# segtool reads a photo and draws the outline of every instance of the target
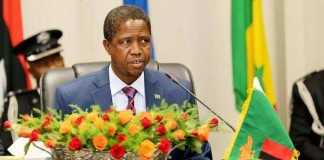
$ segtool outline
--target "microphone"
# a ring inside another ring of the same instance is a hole
[[[176,84],[185,91],[193,97],[201,104],[207,109],[214,115],[222,121],[234,132],[235,132],[235,130],[233,126],[231,125],[223,118],[210,108],[210,107],[197,97],[196,97],[194,93],[193,93],[182,84],[178,81],[172,76],[169,74],[164,72],[164,73],[170,80]]]

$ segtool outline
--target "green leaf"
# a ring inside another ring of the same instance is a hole
[[[32,142],[30,140],[24,147],[24,151],[25,155],[26,155],[30,146]]]

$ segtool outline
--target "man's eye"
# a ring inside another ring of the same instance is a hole
[[[127,39],[123,39],[125,40],[121,40],[120,43],[120,44],[125,45],[127,45],[131,43],[131,40]]]
[[[150,39],[143,39],[139,42],[142,44],[147,45],[149,42],[150,44]]]

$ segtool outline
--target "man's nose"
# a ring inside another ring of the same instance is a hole
[[[138,42],[134,42],[131,47],[131,54],[135,55],[139,55],[142,54],[142,49],[139,43]]]

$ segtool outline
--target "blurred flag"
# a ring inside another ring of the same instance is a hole
[[[133,5],[138,7],[144,10],[145,13],[148,14],[148,4],[147,0],[123,0],[123,3],[126,5]]]
[[[147,15],[149,14],[148,9],[148,1],[146,0],[123,0],[123,4],[126,5],[133,5],[138,7],[144,10],[144,11]],[[151,58],[152,60],[156,60],[156,53],[155,55],[153,40],[151,40],[152,44],[151,42],[152,46],[151,44],[152,47],[151,48]]]
[[[5,65],[6,76],[7,82],[7,90],[11,90],[26,89],[31,89],[31,84],[30,75],[27,67],[27,63],[23,55],[16,56],[13,52],[13,47],[23,40],[22,25],[21,11],[20,0],[0,0],[1,6],[1,18],[0,22],[1,36],[0,55]]]
[[[242,107],[242,111],[239,118],[239,125],[233,137],[232,141],[226,151],[224,159],[227,160],[237,159],[244,160],[258,159],[277,160],[294,160],[298,158],[299,153],[295,148],[279,118],[267,97],[261,91],[255,90],[248,90],[248,96]]]
[[[236,107],[238,111],[241,111],[241,107],[243,102],[247,96],[247,89],[252,88],[253,82],[253,78],[256,77],[258,78],[264,91],[266,95],[269,99],[272,105],[274,106],[276,102],[275,93],[273,86],[271,71],[264,30],[262,12],[262,0],[232,0],[232,56],[233,74],[234,94],[235,92]]]

